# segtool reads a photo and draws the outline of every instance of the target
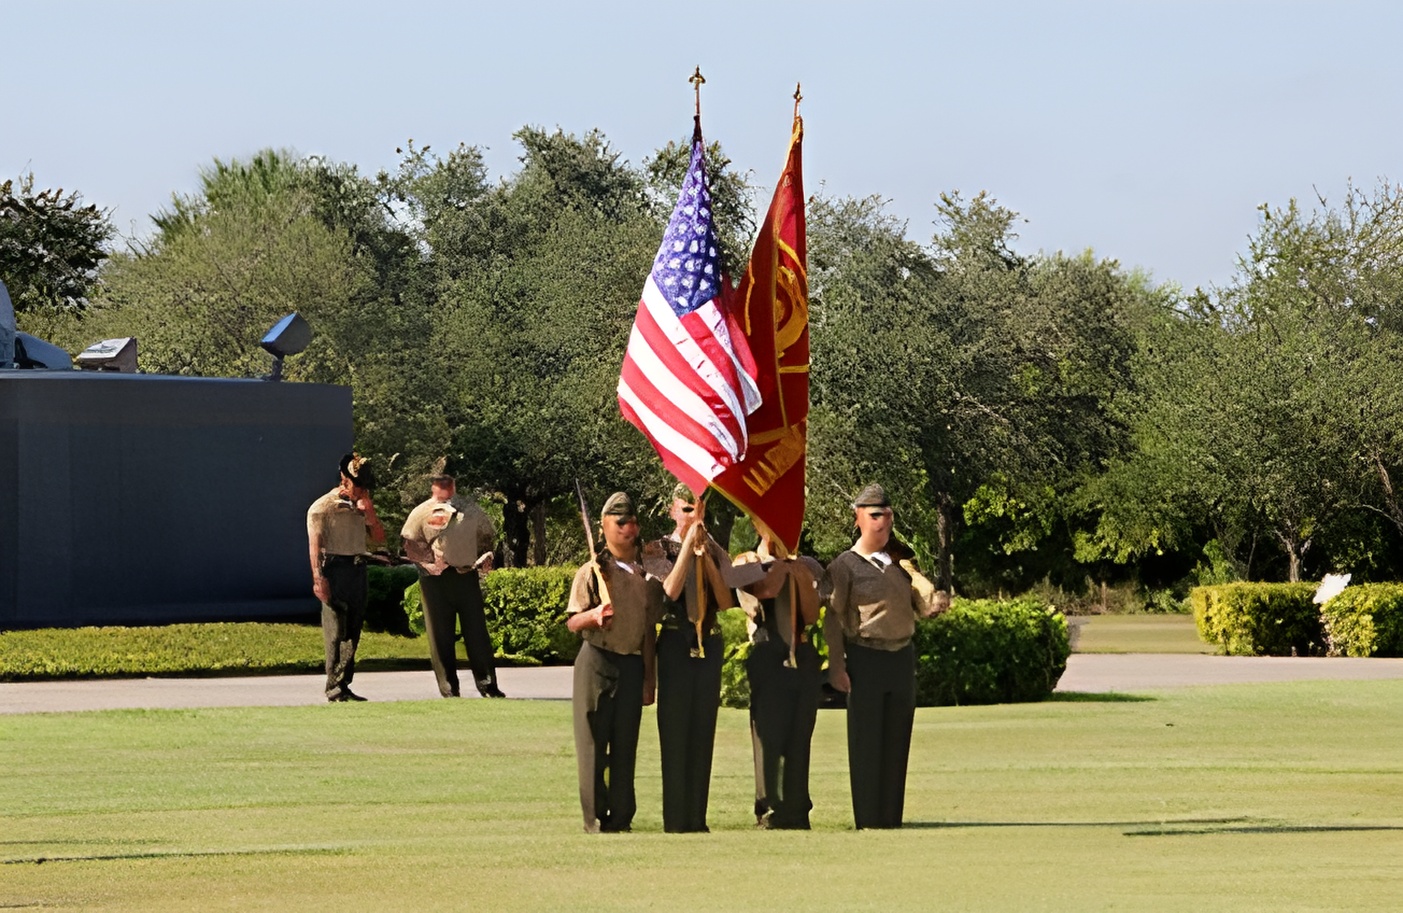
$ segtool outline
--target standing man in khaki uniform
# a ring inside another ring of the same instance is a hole
[[[915,657],[912,643],[917,617],[928,617],[948,608],[949,594],[937,591],[914,567],[904,546],[892,537],[893,513],[884,487],[870,483],[853,502],[858,541],[829,564],[823,585],[829,601],[824,631],[829,648],[829,678],[835,689],[847,693],[847,728],[852,802],[856,828],[897,828],[902,824],[905,784],[915,707]]]
[[[619,491],[608,499],[600,516],[606,550],[576,572],[569,597],[567,626],[584,640],[574,664],[572,705],[580,800],[586,833],[629,831],[637,808],[634,780],[642,707],[653,703],[655,688],[654,664],[656,625],[661,616],[662,588],[659,581],[645,572],[638,558],[637,540],[639,529],[635,509],[629,496]]]
[[[417,565],[431,661],[440,693],[445,697],[460,696],[455,647],[455,629],[460,626],[477,689],[483,697],[506,697],[497,684],[492,643],[486,626],[479,570],[484,574],[491,570],[495,529],[489,517],[477,504],[457,496],[455,478],[441,471],[431,477],[431,497],[412,510],[401,531],[403,551]]]
[[[340,459],[340,485],[312,503],[307,515],[307,523],[314,595],[322,602],[322,623],[325,647],[326,697],[332,702],[365,700],[350,690],[354,669],[354,659],[364,621],[368,593],[366,567],[367,539],[379,545],[385,542],[384,529],[375,512],[371,496],[375,483],[373,473],[366,460],[353,453]]]

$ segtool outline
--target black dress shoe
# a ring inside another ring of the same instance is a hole
[[[352,692],[348,689],[344,689],[339,694],[328,696],[328,702],[363,702],[368,699]]]
[[[492,685],[485,688],[479,689],[482,697],[489,698],[506,698],[505,693],[500,690],[496,685]]]

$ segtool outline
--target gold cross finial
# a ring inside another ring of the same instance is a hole
[[[694,86],[695,96],[695,110],[696,116],[699,120],[700,114],[700,86],[705,83],[706,79],[702,76],[699,65],[697,66],[688,81]]]

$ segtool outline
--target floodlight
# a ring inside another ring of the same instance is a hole
[[[136,373],[138,348],[136,337],[119,337],[100,341],[89,346],[78,355],[76,360],[80,369],[124,373]]]
[[[281,319],[272,327],[261,341],[261,346],[274,356],[273,369],[266,379],[276,381],[281,379],[283,361],[284,357],[301,353],[311,342],[311,329],[307,322],[295,312]]]

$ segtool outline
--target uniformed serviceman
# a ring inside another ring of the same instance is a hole
[[[375,483],[369,462],[355,453],[344,455],[340,462],[340,484],[312,503],[307,515],[307,523],[314,595],[322,602],[322,624],[325,644],[326,698],[333,702],[365,700],[349,689],[354,672],[354,660],[365,616],[367,597],[367,573],[365,564],[368,541],[378,544],[385,543],[385,533],[370,496]]]
[[[828,565],[823,588],[829,602],[824,631],[829,649],[829,679],[834,688],[847,693],[847,726],[851,792],[856,828],[896,828],[902,824],[905,783],[915,705],[915,658],[912,643],[917,618],[933,615],[948,607],[948,593],[938,593],[906,557],[909,553],[892,535],[893,513],[885,490],[873,483],[863,489],[853,503],[859,537],[854,545]]]
[[[455,644],[457,627],[461,629],[477,691],[484,697],[506,697],[497,684],[493,647],[486,625],[479,570],[484,574],[491,570],[495,528],[490,518],[476,503],[457,496],[455,477],[439,470],[431,478],[431,497],[412,510],[401,531],[404,554],[417,564],[431,662],[440,692],[445,698],[460,696]]]
[[[754,582],[764,573],[758,566],[735,569],[726,550],[710,536],[703,524],[697,521],[698,504],[685,484],[674,489],[670,515],[676,527],[669,537],[650,543],[645,555],[647,568],[662,579],[666,598],[658,641],[658,722],[662,776],[664,830],[668,832],[707,832],[707,808],[724,657],[724,643],[717,619],[718,613],[738,604],[733,588]]]
[[[808,788],[811,742],[821,696],[820,658],[808,635],[808,628],[819,620],[818,582],[824,573],[821,565],[810,557],[773,560],[764,579],[741,590],[741,605],[751,620],[751,647],[745,663],[750,690],[750,717],[756,776],[756,825],[774,829],[808,829],[812,804]],[[736,557],[735,564],[760,564],[763,556],[751,551]]]
[[[629,831],[636,811],[634,780],[642,707],[653,703],[655,688],[655,637],[663,599],[660,581],[646,573],[638,559],[638,523],[633,503],[626,493],[617,492],[606,501],[600,517],[606,549],[576,572],[569,597],[567,627],[584,639],[574,665],[572,701],[580,799],[586,833]]]

